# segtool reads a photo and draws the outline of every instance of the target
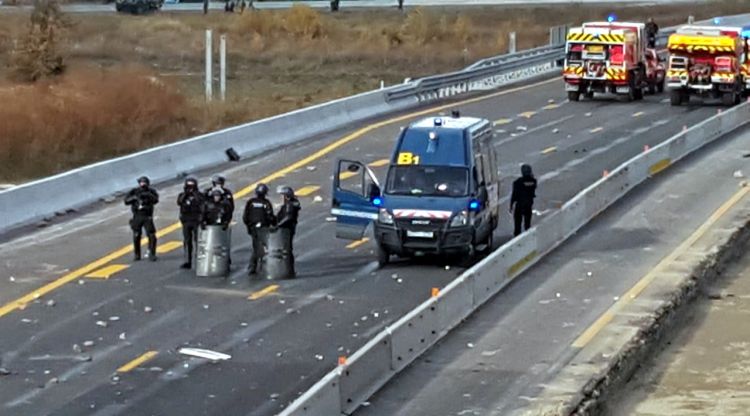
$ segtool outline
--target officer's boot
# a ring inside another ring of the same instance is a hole
[[[134,234],[133,237],[134,260],[134,261],[138,261],[141,260],[141,238],[140,234]]]
[[[149,258],[150,261],[157,261],[156,250],[157,243],[157,239],[155,234],[149,234],[148,236]]]
[[[191,245],[187,245],[184,249],[185,261],[180,267],[183,269],[191,269],[192,264],[192,247]]]

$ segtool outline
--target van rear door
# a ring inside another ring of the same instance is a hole
[[[380,186],[374,174],[367,166],[360,162],[341,159],[336,162],[333,179],[333,195],[331,213],[336,219],[336,237],[349,240],[358,240],[362,239],[367,228],[373,220],[377,220],[379,207],[375,204],[380,196]]]

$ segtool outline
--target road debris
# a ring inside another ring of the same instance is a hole
[[[144,312],[146,313],[150,313],[154,310],[151,307],[147,306],[145,307],[144,308]]]
[[[119,316],[111,316],[110,318],[109,316],[109,321],[114,322],[121,320]]]
[[[316,354],[315,356],[316,360],[320,361],[324,360],[324,356],[320,354]]]
[[[104,321],[96,321],[96,325],[101,327],[106,328],[108,327],[108,323]]]
[[[206,349],[194,348],[179,348],[178,353],[185,355],[206,359],[214,361],[227,360],[231,359],[230,355]]]
[[[118,338],[121,340],[126,340],[126,333],[124,332],[122,332],[119,336]]]
[[[742,171],[740,170],[738,170],[733,173],[733,177],[739,179],[744,178],[744,175]]]
[[[323,197],[319,195],[317,195],[313,198],[313,202],[320,203],[318,202],[323,202]]]
[[[50,307],[54,307],[56,304],[57,303],[53,300],[51,299],[46,302],[46,306]]]
[[[7,376],[13,374],[10,371],[5,368],[1,367],[0,368],[0,376]]]
[[[88,341],[84,341],[83,344],[84,347],[93,347],[95,344],[95,342],[90,340],[86,340]]]

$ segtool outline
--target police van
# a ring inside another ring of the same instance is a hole
[[[428,118],[415,122],[402,130],[392,155],[383,188],[368,166],[358,161],[340,160],[336,163],[333,182],[332,214],[336,219],[336,237],[359,241],[372,223],[378,253],[378,261],[381,266],[389,262],[391,255],[406,257],[428,254],[462,253],[472,256],[477,252],[489,252],[492,248],[494,231],[498,225],[500,190],[497,156],[492,144],[493,132],[491,123],[485,119],[459,116],[455,111],[452,117]]]

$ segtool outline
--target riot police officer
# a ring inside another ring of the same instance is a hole
[[[230,189],[226,188],[225,185],[226,180],[224,176],[217,174],[212,177],[212,187],[205,190],[205,195],[206,199],[210,199],[212,191],[216,189],[221,190],[223,199],[227,202],[231,209],[230,213],[230,217],[232,216],[235,208],[235,202],[234,204],[233,194]]]
[[[156,261],[156,247],[157,243],[156,230],[153,220],[154,207],[159,201],[158,191],[151,187],[149,177],[143,176],[137,179],[138,186],[129,191],[124,200],[125,205],[130,205],[133,216],[130,221],[130,225],[133,233],[134,260],[137,261],[141,259],[141,244],[142,230],[145,229],[148,239],[148,256],[151,261]]]
[[[284,228],[290,230],[290,236],[287,247],[290,256],[292,275],[294,275],[294,264],[293,241],[296,231],[301,204],[296,197],[292,188],[287,186],[282,188],[280,192],[283,196],[284,200],[282,205],[279,210],[277,216],[278,221],[277,226],[279,228]]]
[[[659,29],[658,25],[655,22],[653,18],[649,18],[645,26],[645,31],[646,31],[648,47],[651,48],[655,48],[656,44],[656,37],[658,33]]]
[[[224,194],[220,189],[213,189],[210,194],[210,198],[204,203],[202,213],[201,222],[201,226],[204,230],[207,225],[221,225],[226,231],[232,218],[231,214],[232,208]]]
[[[514,236],[520,235],[522,222],[524,226],[524,230],[528,230],[531,226],[531,221],[534,199],[536,195],[537,181],[533,174],[531,166],[527,164],[521,166],[522,176],[513,182],[513,186],[510,205],[510,211],[514,217]]]
[[[253,251],[251,255],[249,266],[249,275],[254,275],[257,271],[258,262],[262,259],[265,253],[260,233],[264,230],[274,225],[275,221],[272,204],[267,198],[269,188],[266,184],[261,183],[256,186],[255,197],[248,200],[243,213],[243,221],[252,240]]]
[[[180,214],[179,218],[182,224],[183,240],[183,246],[185,258],[185,262],[180,266],[184,269],[191,269],[194,249],[194,244],[197,240],[198,225],[200,225],[202,218],[204,199],[198,188],[198,183],[196,179],[192,177],[188,177],[185,181],[183,192],[178,195],[177,203],[180,208]]]

